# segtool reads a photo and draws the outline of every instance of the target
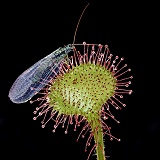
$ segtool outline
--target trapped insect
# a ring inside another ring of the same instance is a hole
[[[56,72],[57,73],[59,71],[59,67],[62,62],[64,62],[67,57],[68,53],[72,50],[73,50],[73,46],[70,44],[68,44],[68,45],[62,48],[61,47],[56,50],[47,56],[37,62],[28,69],[21,74],[15,81],[12,86],[9,92],[9,97],[12,102],[17,103],[24,103],[28,101],[29,100],[43,88],[44,88],[51,78],[54,78]]]
[[[28,101],[49,83],[49,81],[55,77],[55,73],[58,73],[59,71],[60,66],[67,58],[68,53],[74,49],[74,45],[76,34],[78,27],[80,21],[83,14],[87,7],[88,7],[89,3],[88,4],[84,9],[78,21],[74,36],[73,43],[74,44],[69,44],[62,48],[63,47],[61,47],[54,51],[50,54],[37,62],[28,69],[25,71],[16,79],[11,88],[8,95],[11,101],[15,103],[24,103]]]

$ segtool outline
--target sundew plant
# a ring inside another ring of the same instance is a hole
[[[117,141],[121,141],[111,134],[111,128],[107,123],[107,119],[112,119],[119,124],[120,123],[111,112],[110,108],[115,108],[115,110],[120,110],[127,105],[122,100],[124,95],[129,95],[133,92],[128,88],[131,83],[132,76],[130,74],[131,69],[124,62],[124,57],[113,56],[110,51],[108,45],[94,44],[89,44],[85,42],[81,44],[75,44],[75,35],[73,43],[61,48],[59,48],[41,60],[36,63],[20,75],[13,84],[9,92],[10,99],[15,103],[24,103],[31,99],[34,95],[38,93],[39,98],[29,101],[32,103],[38,100],[39,104],[34,111],[35,115],[33,119],[35,120],[42,115],[42,128],[44,128],[51,119],[53,122],[53,128],[52,133],[56,132],[57,127],[61,125],[65,130],[65,134],[67,134],[69,129],[69,125],[74,125],[74,131],[76,131],[78,126],[82,126],[82,129],[77,138],[77,142],[81,137],[83,138],[88,135],[85,147],[86,152],[89,148],[88,160],[95,151],[98,160],[106,160],[104,138],[105,135],[109,136],[110,140],[116,139]],[[83,11],[79,20],[78,25],[87,5]],[[94,141],[94,145],[92,145],[91,141]],[[71,56],[67,57],[69,52]]]
[[[90,145],[93,138],[95,143],[91,148],[88,159],[93,151],[96,150],[97,160],[105,160],[104,141],[104,135],[108,135],[112,141],[114,139],[121,141],[111,134],[111,127],[107,125],[107,119],[111,118],[118,123],[120,123],[114,116],[110,111],[110,107],[114,107],[116,110],[120,110],[127,105],[121,101],[124,94],[131,94],[133,90],[129,90],[128,87],[131,83],[132,76],[128,76],[131,69],[126,67],[128,65],[123,63],[124,59],[117,56],[113,57],[109,50],[107,45],[86,44],[85,42],[82,44],[74,44],[73,56],[69,57],[69,62],[61,63],[58,74],[55,72],[56,75],[39,94],[43,95],[43,96],[35,100],[36,101],[40,101],[40,105],[33,113],[37,115],[32,119],[36,120],[39,116],[43,116],[42,125],[43,129],[49,121],[52,120],[54,121],[53,129],[52,132],[55,132],[57,127],[61,124],[63,129],[65,126],[65,134],[69,133],[68,132],[69,125],[74,125],[74,131],[76,131],[76,128],[82,124],[84,125],[77,139],[77,142],[80,137],[84,137],[89,132],[88,141],[87,139],[85,151]],[[75,49],[79,47],[79,50]],[[82,53],[79,51],[82,50]],[[31,101],[32,104],[34,101]]]

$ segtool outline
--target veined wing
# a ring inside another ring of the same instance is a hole
[[[32,66],[20,75],[13,84],[9,92],[9,96],[12,102],[17,103],[24,103],[30,99],[43,88],[48,84],[49,80],[55,76],[55,72],[57,73],[59,72],[59,69],[60,65],[71,50],[73,48],[67,48],[67,46],[63,48],[59,48],[47,56],[37,62]],[[55,71],[54,73],[53,70]]]

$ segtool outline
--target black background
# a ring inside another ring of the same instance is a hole
[[[59,47],[72,43],[75,29],[80,15],[85,6],[87,5],[88,1],[76,0],[78,1],[54,1],[50,3],[39,2],[35,4],[27,2],[9,3],[4,5],[1,22],[3,39],[2,46],[4,49],[1,55],[1,62],[0,95],[1,99],[0,108],[0,160],[7,159],[8,157],[24,159],[27,158],[63,159],[78,160],[87,159],[89,152],[84,153],[84,149],[86,140],[81,138],[77,144],[76,139],[80,131],[74,132],[71,126],[67,135],[64,134],[64,130],[60,126],[54,134],[51,131],[53,127],[53,123],[49,123],[44,130],[41,127],[40,119],[33,121],[33,112],[36,106],[28,102],[23,104],[15,104],[10,101],[8,97],[8,93],[11,86],[15,79],[25,70],[40,59],[44,57]],[[115,140],[111,142],[106,135],[105,146],[106,155],[109,156],[108,160],[115,160],[119,159],[126,160],[145,160],[146,158],[155,160],[160,158],[158,153],[160,129],[160,121],[158,109],[159,104],[154,105],[156,92],[149,90],[158,87],[158,85],[155,80],[158,74],[154,72],[156,68],[154,61],[155,61],[157,52],[153,52],[151,45],[155,31],[154,15],[152,10],[155,11],[151,4],[140,4],[135,1],[131,2],[109,2],[93,0],[85,12],[78,29],[76,39],[76,43],[81,43],[85,41],[88,43],[108,44],[112,54],[121,57],[125,57],[125,61],[132,70],[133,79],[130,87],[133,91],[133,95],[125,97],[126,108],[121,111],[114,111],[117,118],[121,122],[118,126],[115,122],[111,122],[113,135],[122,139],[121,143]],[[91,159],[96,159],[96,156],[91,156]]]

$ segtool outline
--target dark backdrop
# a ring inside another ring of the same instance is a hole
[[[36,106],[28,102],[23,104],[15,104],[10,101],[8,97],[8,93],[11,86],[15,79],[25,70],[33,64],[56,49],[72,42],[75,29],[80,15],[82,11],[87,4],[87,1],[78,0],[74,1],[60,1],[49,3],[39,2],[35,4],[27,2],[9,3],[4,5],[2,16],[2,32],[3,38],[2,46],[4,49],[1,55],[1,63],[0,92],[1,96],[0,111],[0,160],[7,159],[8,155],[13,159],[19,158],[23,159],[26,158],[62,159],[78,160],[87,159],[89,152],[84,153],[84,149],[86,140],[81,139],[76,144],[76,139],[80,131],[74,132],[72,127],[70,127],[68,134],[64,135],[64,130],[60,126],[54,134],[51,131],[53,127],[53,123],[49,123],[44,130],[41,127],[40,120],[33,121],[33,112]],[[115,160],[119,159],[126,160],[131,160],[160,159],[158,152],[160,128],[160,121],[158,108],[160,104],[154,105],[156,92],[149,90],[158,87],[156,80],[157,74],[153,73],[156,68],[154,62],[156,58],[151,46],[153,39],[152,35],[155,29],[153,10],[151,4],[140,4],[136,1],[132,2],[116,2],[93,0],[90,4],[83,17],[79,26],[76,38],[76,43],[81,43],[85,41],[88,43],[108,44],[112,54],[125,57],[126,62],[132,70],[133,79],[130,88],[133,89],[133,94],[125,99],[127,107],[121,111],[114,112],[122,123],[118,125],[113,122],[112,126],[114,135],[122,140],[121,142],[114,141],[110,142],[107,136],[105,141],[106,155],[110,156],[107,160]],[[96,156],[91,156],[91,159],[96,159]]]

